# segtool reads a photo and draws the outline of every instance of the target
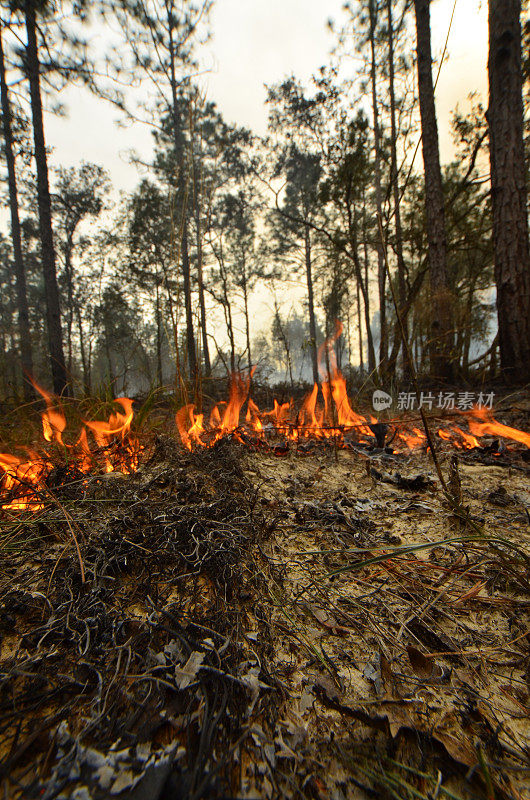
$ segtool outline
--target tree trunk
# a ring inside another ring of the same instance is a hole
[[[42,264],[46,302],[46,313],[48,333],[48,342],[53,388],[56,394],[70,395],[63,347],[59,293],[57,281],[55,252],[53,239],[51,205],[49,187],[47,158],[44,133],[42,105],[40,89],[40,70],[36,30],[36,20],[34,0],[25,0],[25,19],[27,38],[27,44],[25,57],[27,76],[29,81],[37,179],[37,194]]]
[[[362,335],[361,310],[361,305],[359,284],[357,280],[356,285],[356,299],[357,317],[358,333],[359,349],[360,369],[361,373],[364,372],[363,340]]]
[[[224,305],[225,313],[225,317],[230,346],[230,367],[232,376],[236,372],[235,359],[235,344],[233,326],[231,306],[225,288],[224,297],[225,301]]]
[[[87,359],[84,335],[84,333],[79,305],[76,304],[76,314],[78,326],[81,359],[83,370],[83,382],[85,395],[89,395],[91,391],[91,386],[89,365]]]
[[[186,329],[186,340],[189,376],[190,380],[196,381],[197,377],[197,364],[193,323],[193,317],[191,295],[191,284],[188,245],[187,221],[184,217],[184,227],[182,241],[182,262],[183,282],[185,305]]]
[[[35,395],[31,383],[27,380],[27,376],[33,376],[33,366],[30,329],[25,266],[22,253],[15,161],[11,121],[11,112],[6,77],[2,38],[2,32],[0,26],[0,86],[4,148],[8,177],[9,200],[11,221],[11,232],[15,269],[18,317],[19,339],[19,349],[23,373],[22,380],[25,401],[31,401]]]
[[[527,208],[526,176],[523,141],[523,116],[521,54],[521,28],[520,24],[521,0],[489,0],[489,105],[488,114],[490,149],[493,236],[501,371],[507,381],[526,382],[530,380],[530,265]]]
[[[155,310],[156,316],[156,343],[157,365],[156,371],[157,379],[157,387],[159,388],[163,386],[162,363],[161,329],[160,295],[158,281],[156,284],[156,306]]]
[[[316,329],[312,269],[310,228],[306,223],[304,232],[306,277],[308,296],[309,325],[311,357],[313,377],[314,383],[318,383],[318,369],[317,352]]]
[[[110,342],[107,328],[105,330],[105,351],[107,359],[109,379],[109,390],[114,398],[115,390],[114,385],[116,379],[114,375],[114,370],[111,353]]]
[[[181,260],[182,266],[186,324],[186,341],[189,375],[190,380],[195,382],[198,376],[192,313],[190,269],[188,245],[188,231],[187,220],[188,214],[186,192],[186,176],[184,160],[184,138],[182,132],[177,90],[177,80],[175,67],[174,20],[171,4],[166,4],[169,41],[170,71],[170,80],[172,104],[171,108],[173,127],[173,142],[176,162],[178,169],[177,187],[181,206],[182,218]]]
[[[252,382],[252,368],[253,368],[251,352],[250,329],[248,301],[248,289],[246,271],[246,267],[243,265],[242,272],[242,282],[244,305],[245,327],[247,349],[247,353],[249,369],[249,381]]]
[[[370,322],[369,304],[368,297],[368,287],[363,278],[360,260],[358,253],[358,243],[355,228],[356,224],[356,220],[352,217],[349,209],[350,243],[355,276],[363,298],[366,331],[367,335],[368,363],[368,367],[370,374],[376,373],[376,365],[375,352]]]
[[[389,85],[391,129],[391,178],[394,202],[395,244],[395,251],[397,260],[398,276],[398,287],[399,309],[405,337],[408,338],[408,322],[404,312],[406,301],[406,291],[405,268],[403,253],[403,241],[400,208],[400,190],[397,163],[397,137],[395,87],[394,38],[392,8],[392,0],[387,1],[389,60]],[[403,367],[403,377],[407,380],[410,375],[411,371],[407,353],[407,349],[404,345],[402,349]]]
[[[447,246],[444,211],[444,203],[439,154],[438,134],[433,85],[430,28],[430,0],[414,0],[417,38],[418,88],[419,92],[425,184],[425,209],[429,257],[432,318],[430,336],[431,369],[435,377],[447,379],[452,378],[452,298],[448,280],[447,263]]]
[[[381,159],[380,136],[377,91],[376,57],[375,44],[376,12],[374,0],[369,0],[370,30],[372,103],[374,130],[375,158],[375,189],[377,214],[382,223],[381,180]],[[383,244],[380,240],[379,230],[376,235],[376,246],[378,261],[378,281],[380,324],[380,342],[379,353],[380,369],[384,373],[387,357],[386,303],[386,273],[384,261]]]
[[[74,308],[73,283],[72,264],[72,258],[73,242],[71,236],[67,235],[67,240],[65,244],[64,257],[65,274],[67,286],[68,306],[67,335],[67,359],[68,371],[71,376],[72,369],[72,335]]]
[[[469,285],[466,307],[466,314],[463,326],[462,361],[462,370],[465,376],[467,376],[469,371],[469,354],[472,336],[472,316],[474,295],[476,282],[479,277],[477,273],[470,281],[470,287]]]
[[[348,223],[350,231],[350,238],[354,268],[358,286],[361,292],[363,300],[367,345],[368,371],[371,376],[376,372],[376,366],[375,351],[371,326],[368,275],[368,267],[369,267],[367,234],[365,193],[363,192],[362,228],[363,242],[364,264],[364,281],[358,251],[358,244],[356,230],[356,218],[355,211],[353,216],[348,206]]]
[[[206,378],[211,376],[211,364],[207,332],[205,299],[203,273],[203,257],[200,218],[200,210],[197,185],[194,167],[195,206],[195,216],[197,245],[197,271],[201,329],[204,366]]]

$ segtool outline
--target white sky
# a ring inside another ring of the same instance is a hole
[[[215,66],[206,79],[209,99],[214,100],[227,120],[250,127],[259,134],[265,132],[267,113],[264,104],[266,93],[264,85],[274,83],[292,73],[304,82],[328,59],[334,38],[325,25],[330,17],[341,23],[343,0],[217,0],[212,16],[213,40],[208,46],[210,52],[207,61]],[[151,136],[148,128],[139,125],[126,129],[116,127],[119,111],[79,89],[68,89],[63,93],[68,112],[67,118],[46,117],[46,143],[55,148],[52,161],[66,166],[78,164],[82,159],[99,163],[108,169],[117,190],[131,190],[138,181],[138,169],[128,163],[127,153],[132,147],[148,159],[151,148]],[[443,65],[437,92],[437,106],[442,161],[451,158],[452,148],[449,127],[450,113],[459,101],[463,105],[470,91],[479,91],[485,101],[487,90],[487,10],[485,0],[458,0],[448,47],[449,61]],[[432,7],[433,53],[440,55],[447,32],[454,0],[434,0]]]

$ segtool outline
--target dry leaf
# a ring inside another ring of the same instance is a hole
[[[335,634],[343,636],[347,635],[350,631],[349,629],[339,624],[331,614],[324,610],[308,605],[307,607],[310,612],[317,620],[321,625],[330,630]]]
[[[443,677],[444,672],[441,666],[437,664],[432,656],[427,656],[410,644],[407,648],[407,653],[412,667],[416,675],[425,681],[434,680],[438,680]]]
[[[183,667],[175,667],[175,675],[177,686],[181,689],[187,688],[195,679],[205,657],[205,654],[194,650]]]

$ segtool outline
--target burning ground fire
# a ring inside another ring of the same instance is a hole
[[[131,424],[134,416],[132,399],[118,397],[114,402],[121,407],[121,411],[112,413],[107,421],[84,421],[76,442],[71,445],[64,442],[63,435],[67,425],[66,416],[59,400],[33,381],[33,385],[45,400],[46,410],[41,414],[43,438],[48,445],[55,444],[62,453],[72,473],[80,476],[95,472],[108,472],[119,471],[127,475],[137,469],[141,450],[140,444],[131,431]],[[53,469],[57,459],[44,448],[39,453],[29,448],[21,447],[27,454],[27,458],[0,452],[0,508],[7,510],[25,510],[36,511],[43,507],[45,495],[49,493],[46,480]],[[90,447],[87,430],[91,432],[96,447]]]
[[[336,447],[356,450],[382,448],[391,453],[406,453],[427,446],[425,433],[405,418],[381,422],[372,416],[368,418],[354,411],[347,393],[346,381],[337,366],[333,345],[341,332],[338,326],[335,334],[320,347],[319,358],[321,383],[314,386],[297,411],[293,402],[278,403],[275,399],[272,410],[262,412],[250,396],[251,376],[238,374],[232,377],[228,401],[215,405],[208,419],[191,404],[184,405],[176,414],[176,424],[183,446],[188,449],[210,447],[224,437],[230,436],[249,446],[268,447],[279,456],[294,448],[299,452],[320,441],[331,441]],[[40,510],[49,494],[48,478],[58,463],[66,463],[71,479],[81,479],[89,474],[117,472],[128,474],[136,472],[143,448],[132,430],[134,416],[132,399],[121,397],[114,401],[121,409],[112,413],[106,421],[84,421],[75,443],[69,444],[62,439],[68,423],[60,401],[37,384],[32,382],[47,404],[42,416],[42,432],[46,444],[38,451],[22,447],[26,454],[22,457],[8,453],[0,453],[0,508],[7,511]],[[449,421],[437,430],[438,437],[456,449],[471,451],[483,448],[480,438],[487,436],[510,440],[530,447],[530,434],[497,422],[488,409],[475,407],[468,412],[459,412],[468,424],[469,432]],[[490,446],[490,452],[499,456],[499,446]]]

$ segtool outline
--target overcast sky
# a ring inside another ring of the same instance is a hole
[[[335,39],[325,25],[329,17],[341,22],[343,0],[217,0],[212,15],[213,40],[209,46],[208,60],[214,70],[205,78],[210,99],[215,101],[228,121],[247,126],[262,134],[266,126],[265,83],[272,84],[292,72],[304,82],[327,61]],[[52,164],[77,165],[82,159],[99,163],[108,169],[117,190],[131,190],[138,181],[138,169],[128,163],[127,153],[132,148],[148,158],[151,146],[150,129],[137,125],[126,130],[115,125],[120,113],[114,108],[78,89],[70,89],[63,93],[69,115],[61,119],[49,116],[46,121],[47,144],[55,148]],[[458,102],[464,103],[469,92],[478,90],[486,100],[487,84],[487,10],[485,0],[458,0],[448,48],[450,59],[443,67],[437,92],[437,108],[440,132],[442,160],[450,159],[452,151],[449,129],[450,113]],[[454,0],[434,0],[432,7],[433,53],[440,55],[446,36]]]

